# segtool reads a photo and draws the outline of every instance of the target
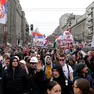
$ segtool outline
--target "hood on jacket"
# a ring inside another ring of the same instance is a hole
[[[15,58],[18,62],[18,59],[14,56],[10,58],[10,62],[9,67],[12,68],[12,63]]]
[[[60,76],[61,77],[65,77],[64,72],[63,74],[62,66],[58,63],[54,65],[52,69],[53,72],[53,69],[56,69],[58,72]]]
[[[46,65],[46,59],[49,57],[51,60],[51,57],[47,55],[45,58],[45,67]],[[53,66],[52,61],[52,59],[50,65],[52,69]]]

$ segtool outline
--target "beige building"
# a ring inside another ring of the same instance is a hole
[[[87,36],[87,40],[90,39],[91,40],[94,33],[94,0],[86,9],[86,30]]]

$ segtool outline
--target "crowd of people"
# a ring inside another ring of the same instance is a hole
[[[44,48],[32,47],[28,47],[12,48],[5,51],[1,48],[0,49],[0,94],[94,94],[94,51],[88,51],[87,53],[83,52],[79,46],[75,45],[71,46],[73,47],[67,49],[59,48]]]

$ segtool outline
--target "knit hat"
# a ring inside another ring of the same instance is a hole
[[[61,72],[62,71],[62,66],[58,63],[54,65],[53,66],[52,70],[54,69],[58,69],[57,70]],[[60,71],[60,70],[61,70],[61,71]]]
[[[52,71],[55,69],[59,72],[60,76],[64,77],[64,72],[63,74],[62,66],[58,63],[54,65],[52,69]]]
[[[86,67],[86,64],[84,63],[79,63],[77,66],[77,70],[81,71],[82,70]]]
[[[26,56],[25,59],[26,62],[29,62],[30,60],[29,56]]]

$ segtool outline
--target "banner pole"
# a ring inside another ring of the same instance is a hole
[[[6,37],[7,39],[6,30],[6,24],[3,25],[4,31],[4,48],[6,48]]]

